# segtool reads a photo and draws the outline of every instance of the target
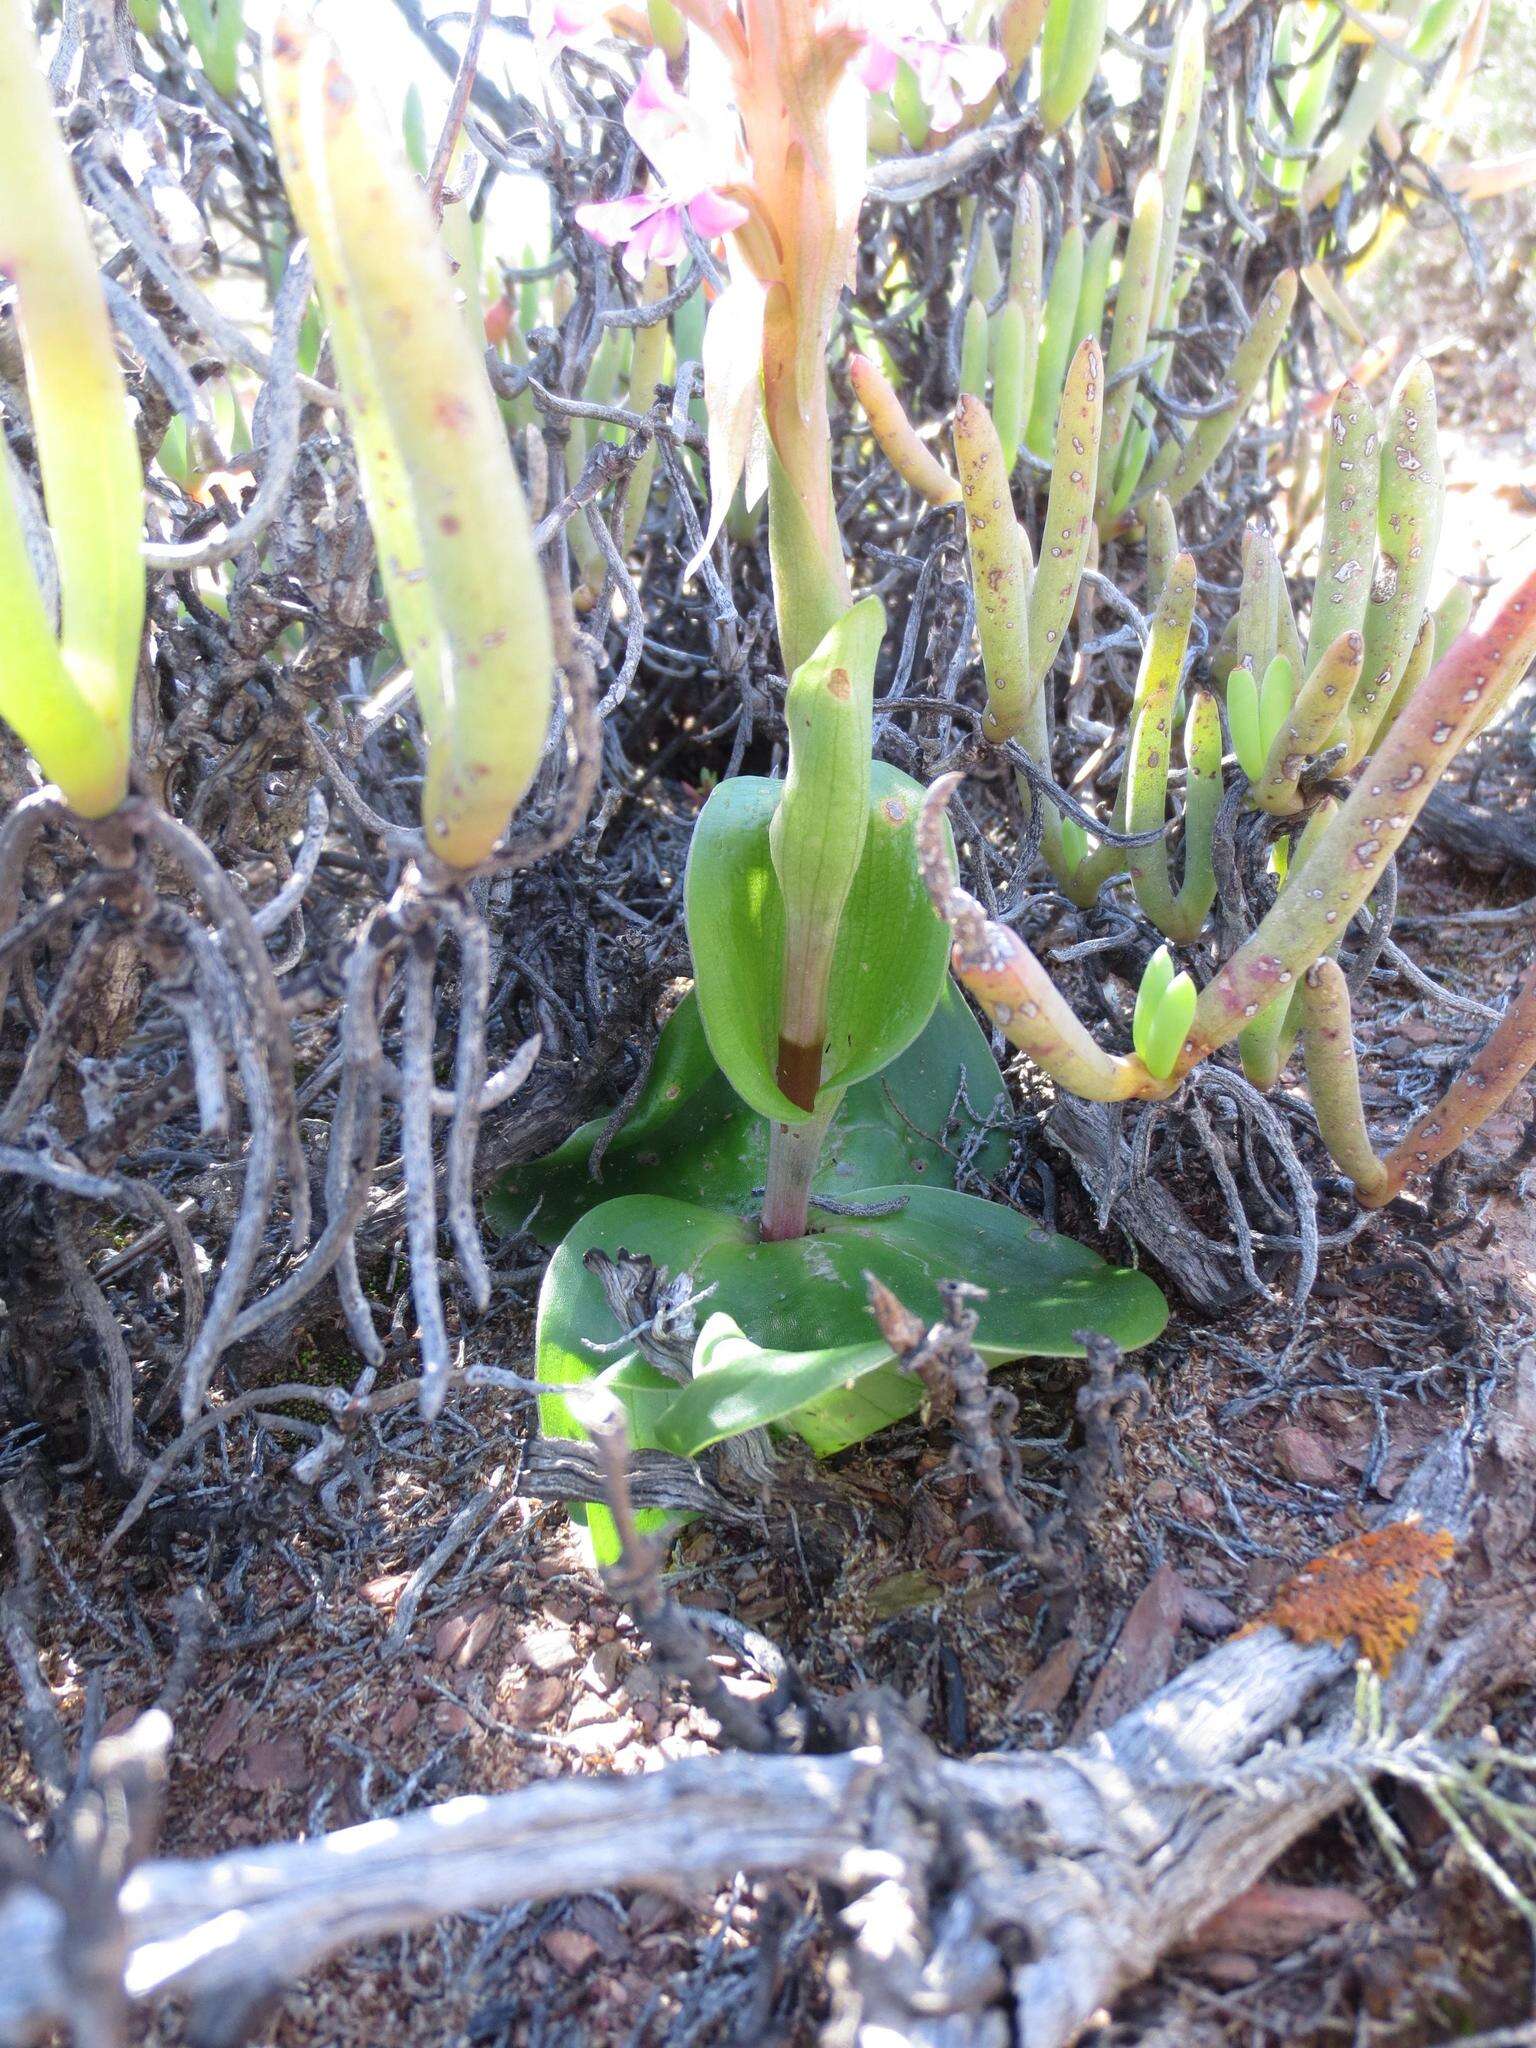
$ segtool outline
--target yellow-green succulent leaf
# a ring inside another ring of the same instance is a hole
[[[141,543],[143,476],[126,389],[119,368],[91,238],[56,123],[24,0],[0,0],[0,271],[13,278],[32,422],[60,595],[60,628],[54,660],[43,656],[38,624],[53,638],[38,596],[8,479],[0,481],[9,531],[4,547],[7,589],[0,599],[9,630],[0,651],[0,712],[17,728],[73,805],[89,816],[112,810],[126,791],[132,703],[146,598]]]
[[[266,98],[290,199],[308,235],[351,418],[386,594],[414,683],[429,744],[421,812],[428,845],[450,866],[470,866],[489,856],[538,768],[552,711],[554,658],[548,607],[527,511],[495,398],[457,302],[452,275],[424,194],[375,113],[365,106],[327,38],[285,19],[273,33],[266,68]]]

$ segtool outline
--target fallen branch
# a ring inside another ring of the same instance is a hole
[[[843,2039],[989,2048],[1012,2035],[1040,2048],[1072,2043],[1094,2012],[1148,1973],[1219,1907],[1257,1880],[1279,1854],[1384,1767],[1391,1749],[1355,1725],[1350,1647],[1301,1643],[1267,1626],[1221,1646],[1083,1747],[948,1761],[899,1724],[866,1747],[823,1758],[734,1755],[675,1763],[648,1777],[549,1782],[495,1797],[471,1797],[323,1837],[212,1858],[143,1862],[119,1891],[125,1989],[140,2002],[174,1992],[233,1999],[296,1978],[339,1949],[453,1914],[599,1889],[646,1887],[673,1894],[729,1883],[736,1873],[813,1877],[838,1888],[845,1948],[834,1974]],[[66,2012],[73,1966],[66,1916],[44,1881],[27,1882],[12,1860],[13,1887],[0,1903],[0,2041],[23,2042]],[[1513,1613],[1430,1663],[1429,1644],[1443,1599],[1432,1593],[1423,1626],[1386,1694],[1395,1727],[1409,1733],[1490,1659],[1516,1669],[1531,1655],[1532,1617]],[[1406,1500],[1430,1528],[1459,1529],[1470,1494],[1465,1457],[1454,1442],[1430,1454]]]

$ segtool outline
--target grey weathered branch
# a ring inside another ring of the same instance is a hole
[[[843,1893],[845,1950],[835,1975],[848,2040],[901,2039],[930,2048],[989,2048],[1008,2037],[1005,2012],[1031,2048],[1063,2048],[1099,2008],[1140,1978],[1326,1814],[1349,1801],[1381,1749],[1361,1741],[1349,1712],[1351,1652],[1326,1645],[1303,1647],[1270,1627],[1222,1645],[1086,1746],[950,1761],[898,1726],[869,1747],[829,1757],[728,1756],[679,1762],[647,1777],[548,1782],[494,1797],[471,1797],[332,1835],[212,1858],[142,1863],[120,1890],[125,1986],[138,2001],[173,1992],[226,1997],[293,1980],[340,1948],[454,1913],[599,1889],[647,1887],[673,1893],[728,1883],[737,1872],[818,1877]],[[64,1914],[42,1887],[20,1882],[0,1903],[0,2041],[22,2041],[64,2011],[71,1963]],[[1469,1650],[1462,1646],[1436,1663],[1411,1655],[1389,1705],[1404,1729],[1420,1724],[1451,1684],[1466,1684]],[[1453,1443],[1422,1468],[1412,1500],[1430,1525],[1459,1526],[1467,1493],[1465,1459]],[[1531,1653],[1531,1619],[1500,1628],[1486,1653],[1517,1662]]]

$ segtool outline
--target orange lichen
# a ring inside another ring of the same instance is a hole
[[[1386,1676],[1398,1654],[1411,1642],[1422,1617],[1424,1581],[1441,1576],[1454,1551],[1454,1539],[1444,1530],[1428,1530],[1414,1517],[1354,1537],[1317,1557],[1281,1587],[1270,1607],[1240,1632],[1245,1634],[1269,1624],[1283,1629],[1298,1642],[1343,1644],[1352,1638],[1379,1675]]]

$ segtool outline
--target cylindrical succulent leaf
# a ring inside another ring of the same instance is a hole
[[[1182,744],[1187,772],[1185,800],[1182,879],[1167,934],[1181,943],[1193,943],[1202,930],[1217,891],[1214,869],[1214,832],[1224,795],[1222,727],[1217,699],[1205,690],[1192,691]]]
[[[1129,234],[1116,297],[1112,337],[1106,364],[1107,386],[1104,409],[1101,470],[1096,507],[1101,523],[1108,517],[1116,469],[1124,443],[1137,383],[1130,367],[1146,356],[1152,316],[1163,211],[1163,183],[1156,171],[1147,171],[1138,184]]]
[[[1274,573],[1275,553],[1272,536],[1263,521],[1255,518],[1246,525],[1242,542],[1242,571],[1234,648],[1235,658],[1251,670],[1257,683],[1277,650]]]
[[[1286,576],[1278,551],[1274,551],[1271,562],[1272,598],[1272,616],[1274,624],[1274,651],[1287,659],[1293,679],[1300,678],[1306,671],[1305,657]]]
[[[1050,486],[1030,607],[1030,644],[1037,677],[1043,679],[1049,671],[1075,609],[1080,581],[1091,542],[1102,420],[1104,381],[1102,356],[1097,341],[1089,336],[1079,345],[1067,374],[1059,411]]]
[[[1058,247],[1046,299],[1026,443],[1039,458],[1048,460],[1053,444],[1063,384],[1072,351],[1077,306],[1081,290],[1086,241],[1081,225],[1075,222],[1066,229]]]
[[[960,394],[984,399],[986,388],[989,340],[989,327],[985,308],[979,299],[973,297],[968,303],[963,325],[958,387]]]
[[[1351,629],[1342,633],[1323,653],[1303,685],[1268,750],[1261,776],[1253,783],[1252,800],[1260,808],[1276,816],[1291,816],[1302,807],[1297,784],[1305,766],[1328,747],[1343,717],[1360,672],[1363,656],[1363,635]]]
[[[635,329],[628,376],[628,406],[631,411],[649,413],[665,374],[669,335],[666,320],[656,320]],[[638,458],[625,492],[623,526],[624,534],[632,540],[643,523],[656,461],[654,438]],[[656,305],[665,297],[669,284],[668,274],[661,265],[648,265],[640,300],[647,307]]]
[[[1073,325],[1072,340],[1074,348],[1091,335],[1096,341],[1101,339],[1111,273],[1119,235],[1118,223],[1111,219],[1103,222],[1089,239],[1085,249],[1082,281]]]
[[[879,447],[898,474],[927,502],[940,507],[960,501],[960,485],[919,436],[892,385],[872,358],[856,353],[849,358],[850,381]]]
[[[1156,1080],[1164,1082],[1172,1072],[1184,1045],[1194,1013],[1197,997],[1193,980],[1186,971],[1168,981],[1151,1010],[1136,1041],[1136,1050],[1148,1072]]]
[[[1145,1058],[1145,1041],[1150,1029],[1150,1025],[1163,996],[1175,977],[1176,964],[1168,948],[1162,945],[1152,954],[1143,971],[1135,1003],[1132,1028],[1135,1050]]]
[[[1260,745],[1265,763],[1289,715],[1295,692],[1295,673],[1291,660],[1282,653],[1274,656],[1267,669],[1260,689],[1259,704]]]
[[[1198,140],[1206,63],[1206,0],[1195,0],[1178,27],[1168,70],[1156,168],[1161,182],[1163,217],[1153,294],[1152,324],[1155,329],[1164,325],[1172,306],[1173,279],[1191,168]]]
[[[1038,372],[1044,297],[1043,276],[1043,242],[1040,193],[1033,178],[1027,174],[1020,181],[1012,228],[1007,286],[1007,303],[1018,308],[1023,339],[1018,401],[1026,424],[1032,409]]]
[[[1364,153],[1370,137],[1402,76],[1402,58],[1392,38],[1373,36],[1339,116],[1333,123],[1325,148],[1306,171],[1300,204],[1308,212],[1322,207],[1336,187],[1344,180]],[[1404,22],[1414,25],[1425,10],[1426,0],[1394,0],[1386,12],[1395,17],[1394,27]]]
[[[664,51],[670,63],[679,63],[687,53],[687,21],[673,0],[646,0],[648,22],[653,43]]]
[[[1023,309],[1011,300],[1003,305],[992,326],[991,345],[993,416],[1007,472],[1012,472],[1022,439],[1026,415],[1025,391],[1030,362],[1030,346]]]
[[[1002,289],[1003,277],[995,241],[989,224],[983,221],[977,243],[977,258],[971,275],[971,295],[988,307]]]
[[[1422,620],[1410,654],[1403,668],[1391,701],[1378,729],[1376,743],[1392,726],[1434,664],[1435,632],[1433,616],[1427,612]],[[1478,726],[1469,737],[1475,737]]]
[[[1348,380],[1338,392],[1330,412],[1325,473],[1323,530],[1307,647],[1307,670],[1315,669],[1323,654],[1345,631],[1363,632],[1371,587],[1380,469],[1375,415],[1362,389]]]
[[[366,501],[379,545],[379,565],[430,743],[421,804],[427,844],[449,866],[469,867],[489,856],[538,767],[552,707],[554,659],[547,602],[523,496],[483,362],[467,336],[425,194],[376,121],[371,122],[333,50],[316,31],[282,19],[274,30],[266,67],[266,102],[291,200],[310,242],[354,431]]]
[[[1107,28],[1107,0],[1051,0],[1041,43],[1039,116],[1047,136],[1065,125],[1080,104],[1097,71]]]
[[[1093,1040],[1029,947],[1010,929],[987,919],[979,903],[961,887],[944,824],[947,799],[963,778],[954,774],[939,777],[927,792],[918,828],[921,869],[934,907],[950,926],[953,937],[952,970],[998,1028],[1062,1086],[1087,1099],[1107,1101],[1163,1096],[1170,1088],[1150,1075],[1140,1058],[1108,1054]]]
[[[12,279],[28,401],[57,579],[59,634],[38,585],[10,477],[0,462],[0,715],[15,729],[76,810],[90,818],[107,815],[127,792],[132,703],[144,611],[142,467],[92,241],[55,119],[25,0],[0,0],[0,274]]]
[[[977,626],[987,684],[986,734],[998,745],[1023,733],[1030,697],[1038,687],[1035,662],[1031,658],[1030,615],[1031,566],[1027,539],[1013,512],[1003,451],[990,415],[978,399],[964,398],[958,407],[953,428],[954,447],[964,501],[968,544],[976,602]]]
[[[1333,1160],[1352,1180],[1362,1201],[1371,1206],[1390,1197],[1389,1176],[1370,1141],[1361,1098],[1358,1060],[1353,1037],[1352,1012],[1347,979],[1335,960],[1326,957],[1313,965],[1303,978],[1300,994],[1302,1041],[1308,1093],[1318,1120],[1319,1135]]]
[[[1304,887],[1288,886],[1251,936],[1200,994],[1189,1064],[1237,1036],[1260,1011],[1340,939],[1410,829],[1437,781],[1477,724],[1516,685],[1536,651],[1536,569],[1491,606],[1487,624],[1462,636],[1426,679],[1307,858]]]
[[[1187,553],[1176,556],[1152,620],[1137,679],[1125,776],[1125,827],[1138,835],[1164,826],[1175,709],[1194,610],[1196,575],[1195,559]],[[1138,902],[1155,925],[1167,934],[1176,916],[1167,844],[1161,841],[1132,847],[1126,857]]]
[[[1454,641],[1469,625],[1477,603],[1478,591],[1470,584],[1457,577],[1434,611],[1434,661],[1440,660]]]
[[[1183,446],[1168,441],[1146,471],[1141,490],[1163,489],[1175,507],[1203,478],[1226,447],[1248,403],[1266,373],[1289,323],[1298,288],[1295,270],[1285,270],[1276,278],[1228,366],[1224,384],[1233,394],[1231,402],[1216,413],[1195,421]]]
[[[1044,26],[1049,0],[1003,0],[998,12],[999,41],[1006,63],[1009,82],[1016,80],[1038,43]]]
[[[1233,667],[1227,679],[1226,690],[1227,723],[1233,753],[1240,768],[1252,783],[1261,776],[1265,757],[1262,745],[1259,700],[1259,685],[1252,667],[1246,659]]]
[[[1179,548],[1175,517],[1166,497],[1159,493],[1153,496],[1147,506],[1145,520],[1147,564],[1147,598],[1149,606],[1155,606],[1165,589],[1168,575]],[[1108,467],[1107,437],[1101,449],[1101,470]],[[1106,399],[1105,436],[1108,432],[1108,402]]]
[[[1238,1043],[1244,1073],[1255,1086],[1266,1091],[1273,1087],[1290,1054],[1300,1027],[1299,982],[1270,1002],[1241,1032]],[[1336,798],[1325,797],[1316,805],[1296,841],[1278,840],[1275,851],[1284,853],[1285,863],[1280,885],[1282,891],[1304,887],[1301,877],[1306,863],[1339,807]]]
[[[1394,1194],[1410,1179],[1433,1169],[1501,1108],[1536,1063],[1536,966],[1535,962],[1526,969],[1494,1033],[1436,1105],[1419,1118],[1383,1158],[1387,1189],[1380,1196],[1362,1195],[1373,1207]]]
[[[1419,359],[1407,367],[1394,392],[1381,440],[1376,563],[1365,620],[1365,645],[1362,675],[1350,707],[1350,766],[1370,749],[1414,645],[1427,604],[1438,544],[1444,501],[1444,473],[1438,445],[1434,380],[1428,364]]]

